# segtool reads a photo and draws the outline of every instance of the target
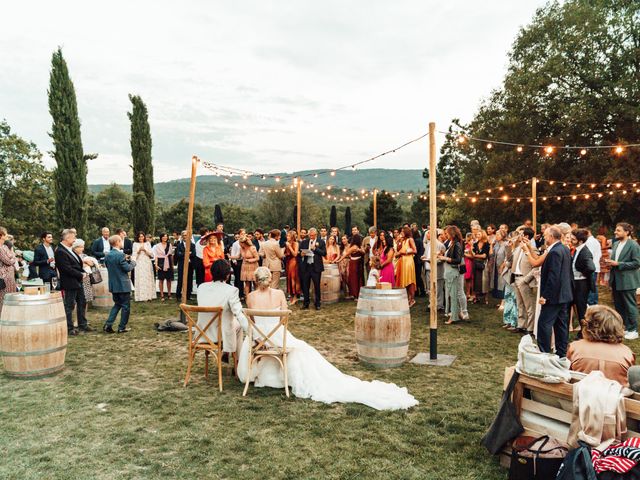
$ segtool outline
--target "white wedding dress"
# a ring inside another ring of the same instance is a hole
[[[364,381],[341,372],[329,362],[315,349],[305,342],[296,338],[288,330],[286,342],[290,352],[287,357],[288,381],[292,392],[295,396],[329,404],[335,402],[346,403],[351,402],[364,404],[378,410],[392,410],[407,409],[420,403],[405,389],[393,384],[376,381]],[[284,388],[284,379],[282,370],[278,360],[263,357],[254,363],[251,372],[251,379],[255,387],[263,387]],[[242,383],[246,382],[248,371],[249,349],[248,337],[245,337],[240,356],[238,368],[238,375]],[[276,317],[255,317],[256,325],[267,335],[280,320]],[[270,337],[276,345],[282,346],[282,327]]]

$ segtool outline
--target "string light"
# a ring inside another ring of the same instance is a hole
[[[490,150],[493,148],[493,144],[491,143],[487,143],[486,146],[487,149]]]
[[[554,147],[552,146],[546,146],[544,150],[547,155],[551,155],[554,151]]]
[[[516,147],[516,151],[519,153],[522,153],[524,149],[522,149],[524,148],[520,145]]]
[[[585,156],[587,154],[587,150],[583,148],[583,149],[580,150],[580,154],[581,156]]]
[[[615,149],[615,153],[619,155],[623,153],[624,149],[622,146],[617,146]]]

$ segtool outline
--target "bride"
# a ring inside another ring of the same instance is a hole
[[[343,403],[352,402],[361,403],[379,410],[390,410],[407,409],[418,404],[417,400],[405,389],[392,384],[376,381],[363,381],[355,377],[343,374],[310,345],[287,332],[287,346],[291,349],[287,359],[288,373],[288,381],[292,391],[297,397],[306,398],[325,403],[339,402]],[[273,310],[284,310],[288,308],[285,296],[281,290],[270,288],[271,272],[266,267],[260,267],[254,272],[258,289],[247,296],[247,305],[250,309]],[[263,358],[253,364],[251,371],[251,379],[256,387],[285,388],[282,370],[276,359]],[[238,366],[238,377],[243,384],[247,380],[249,357],[248,337],[245,337]],[[255,317],[256,324],[267,334],[280,319],[276,317]],[[270,338],[277,344],[281,345],[282,339],[281,331]]]

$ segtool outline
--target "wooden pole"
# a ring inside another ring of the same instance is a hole
[[[437,244],[437,206],[436,183],[436,131],[435,122],[429,123],[429,201],[430,223],[429,227],[430,235],[430,320],[430,360],[438,360],[437,350],[437,248],[435,248]],[[452,301],[457,301],[457,299],[452,299]]]
[[[377,194],[378,190],[374,188],[373,197],[373,225],[377,230]]]
[[[534,232],[537,232],[537,178],[533,176],[532,181],[532,223]]]
[[[185,257],[183,265],[183,276],[181,298],[181,303],[186,303],[187,299],[187,294],[188,288],[187,283],[189,279],[188,274],[190,260],[192,233],[193,224],[192,224],[195,199],[196,178],[197,166],[200,160],[197,156],[193,156],[192,159],[191,180],[190,184],[188,212],[185,243]]]
[[[301,227],[301,192],[302,182],[300,177],[297,177],[296,181],[297,187],[297,213],[296,211],[297,216],[296,220],[297,224],[297,233],[299,239]]]

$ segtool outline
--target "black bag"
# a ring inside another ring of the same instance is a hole
[[[466,266],[466,265],[463,260],[458,266],[459,273],[462,275],[466,274],[467,271]]]
[[[590,447],[583,442],[579,441],[579,447],[573,450],[568,453],[557,474],[556,480],[597,480],[597,475],[592,463]]]
[[[514,371],[510,381],[505,391],[504,391],[498,412],[487,432],[481,440],[481,444],[485,446],[492,455],[499,454],[505,444],[522,433],[524,429],[516,413],[515,406],[510,398],[520,374]]]
[[[481,271],[485,269],[486,264],[484,260],[475,260],[474,262],[474,266],[475,270]]]
[[[0,291],[5,289],[6,287],[6,283],[4,279],[0,278]]]
[[[93,285],[101,283],[103,280],[100,272],[99,269],[94,266],[94,267],[91,268],[91,272],[89,275],[89,279],[91,284]]]
[[[559,445],[559,442],[555,441],[553,445],[548,445],[550,439],[548,434],[537,438],[531,437],[520,437],[513,443],[508,480],[545,480],[555,478],[561,465],[566,457],[568,449],[564,446]]]

